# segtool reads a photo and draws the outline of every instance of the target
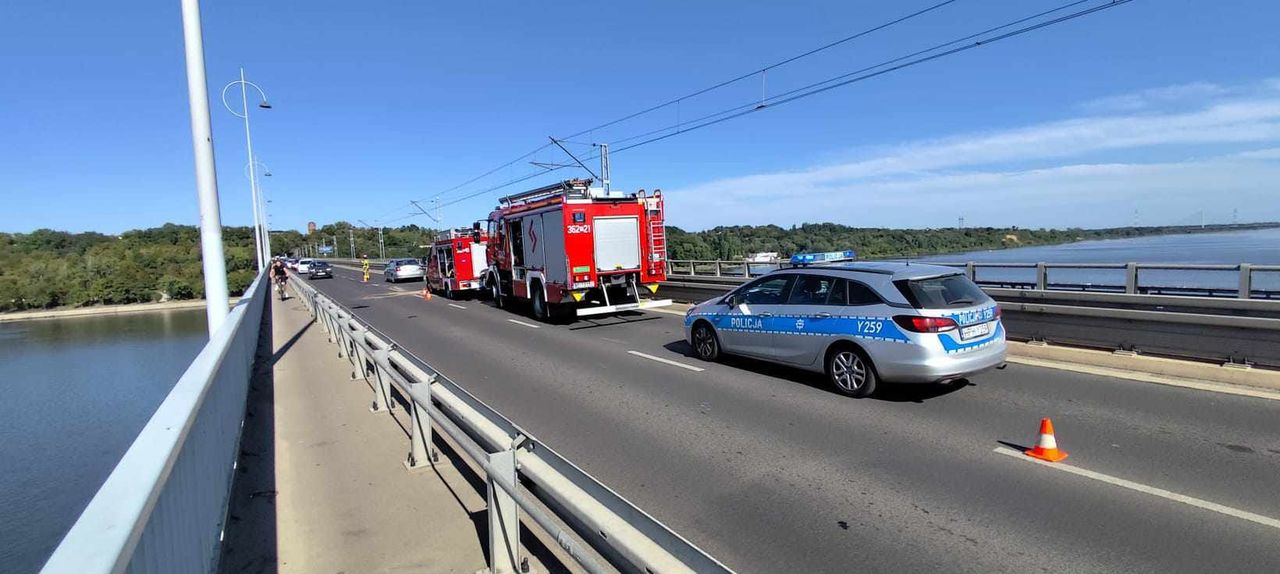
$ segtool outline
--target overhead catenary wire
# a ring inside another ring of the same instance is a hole
[[[736,106],[693,120],[687,120],[680,123],[691,127],[677,127],[677,131],[660,135],[654,135],[674,128],[670,126],[610,142],[611,152],[615,154],[670,138],[674,136],[721,123],[747,115],[796,101],[834,89],[870,79],[892,72],[964,52],[1125,4],[1134,0],[1114,0],[989,37],[985,36],[1093,1],[1089,0],[1076,0],[1042,12],[902,56],[838,75],[760,100]],[[441,204],[442,207],[462,202],[559,169],[553,168],[522,176],[466,195]],[[613,148],[616,144],[651,135],[655,136],[630,145]],[[975,38],[982,38],[967,44],[955,46]],[[583,159],[587,161],[598,158],[596,154]]]
[[[896,25],[927,14],[954,3],[960,0],[943,0],[919,10],[879,24],[817,47],[754,70],[650,107],[623,116],[557,139],[562,142],[583,135],[659,110],[756,76]],[[437,199],[522,161],[550,147],[552,144],[544,144],[537,148],[458,184],[435,194],[426,199]]]

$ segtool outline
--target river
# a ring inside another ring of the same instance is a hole
[[[1280,228],[1241,231],[1164,235],[1108,240],[1083,241],[1076,243],[947,254],[921,258],[920,261],[995,263],[1143,263],[1280,265]],[[1239,273],[1235,271],[1200,271],[1144,270],[1139,273],[1139,286],[1210,288],[1232,290],[1238,287]],[[1048,282],[1055,283],[1125,285],[1124,270],[1074,269],[1054,269],[1049,272]],[[1012,281],[1033,282],[1036,278],[1034,269],[979,269],[977,279],[981,281]],[[1255,290],[1280,291],[1280,272],[1253,272],[1253,286]]]
[[[207,339],[205,311],[195,309],[94,317],[0,323],[0,370],[4,375],[4,400],[0,402],[0,460],[4,460],[0,483],[0,571],[18,573],[37,572]]]

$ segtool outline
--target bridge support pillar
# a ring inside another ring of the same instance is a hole
[[[438,455],[431,447],[432,438],[430,422],[426,412],[427,407],[419,405],[418,400],[410,399],[411,423],[411,448],[404,466],[410,470],[422,469],[438,461]],[[426,387],[430,394],[429,383]]]
[[[487,482],[488,486],[489,574],[516,574],[521,572],[519,550],[519,521],[517,504],[514,497],[495,482],[496,478],[493,474],[499,474],[502,481],[514,488],[517,484],[515,450],[507,450],[489,454]]]

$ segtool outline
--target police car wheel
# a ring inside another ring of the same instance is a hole
[[[698,358],[703,360],[710,361],[716,360],[720,353],[718,341],[714,332],[711,327],[704,323],[700,323],[694,328],[693,335],[693,344],[695,353]]]
[[[876,385],[876,376],[868,360],[858,351],[851,347],[842,347],[830,352],[827,361],[827,374],[837,391],[848,396],[859,398],[865,397],[874,392]]]

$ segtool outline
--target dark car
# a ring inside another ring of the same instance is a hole
[[[332,266],[329,263],[321,261],[315,261],[309,266],[308,275],[309,279],[328,278],[333,278]]]

